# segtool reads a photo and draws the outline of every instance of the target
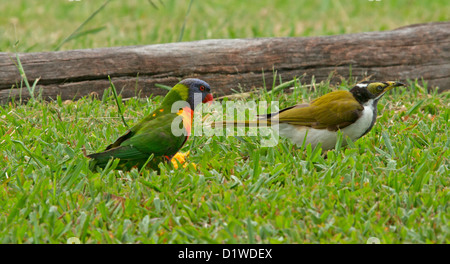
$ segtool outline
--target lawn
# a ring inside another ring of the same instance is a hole
[[[395,90],[384,96],[379,103],[377,123],[367,135],[347,147],[334,150],[322,155],[320,149],[298,149],[282,138],[275,147],[261,147],[259,137],[192,136],[181,151],[191,151],[186,168],[175,169],[169,164],[161,164],[161,174],[149,170],[125,172],[110,170],[91,172],[84,154],[101,150],[127,130],[120,117],[113,93],[107,93],[102,97],[87,96],[77,101],[42,101],[38,99],[24,103],[16,100],[0,107],[0,243],[65,243],[74,239],[84,243],[365,243],[372,236],[384,243],[450,243],[449,139],[450,93],[430,92],[422,81],[408,80],[408,87]],[[256,5],[250,1],[194,1],[188,13],[189,1],[111,1],[66,42],[63,41],[94,13],[104,1],[18,1],[2,3],[0,10],[8,15],[0,18],[0,50],[11,52],[52,51],[60,45],[60,50],[111,46],[148,44],[214,38],[234,38],[338,34],[391,29],[413,23],[448,20],[449,6],[445,1],[258,1]],[[349,89],[357,81],[349,78],[340,84],[314,83],[293,82],[285,89],[272,94],[262,89],[244,100],[278,101],[281,108],[312,99],[336,89]],[[147,98],[137,97],[121,101],[125,120],[130,126],[159,106],[161,96]],[[213,89],[221,84],[211,84]]]

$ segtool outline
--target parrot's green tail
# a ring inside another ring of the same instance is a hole
[[[92,154],[87,156],[89,159],[90,157],[89,164],[89,168],[91,171],[95,171],[97,167],[104,168],[108,162],[108,161],[110,158],[110,157],[107,159],[100,159],[95,156],[99,154]]]

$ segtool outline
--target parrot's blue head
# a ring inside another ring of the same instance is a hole
[[[192,109],[196,109],[194,108],[200,103],[205,103],[213,101],[213,97],[211,93],[211,89],[209,84],[202,80],[194,78],[189,78],[181,81],[180,84],[181,84],[185,85],[188,89],[188,99],[187,101],[190,105]]]

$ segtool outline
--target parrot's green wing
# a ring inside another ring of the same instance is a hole
[[[319,129],[324,129],[335,130],[346,127],[356,121],[361,115],[364,108],[360,103],[356,101],[351,93],[346,91],[336,91],[325,95],[313,101],[309,106],[301,105],[301,107],[292,107],[285,110],[281,110],[277,116],[279,123],[288,123],[294,125],[306,126]]]
[[[131,146],[139,151],[148,155],[150,154],[154,154],[158,156],[171,156],[177,152],[183,145],[186,139],[186,132],[182,133],[181,135],[175,136],[172,130],[172,124],[178,115],[174,114],[170,114],[160,118],[157,118],[147,123],[130,138],[122,142],[121,147]]]
[[[113,143],[107,146],[105,150],[107,150],[118,147],[123,142],[132,137],[135,133],[130,129],[129,129]]]
[[[164,106],[161,106],[148,115],[143,119],[128,130],[113,143],[107,146],[105,150],[108,150],[119,146],[125,141],[129,139],[135,135],[138,131],[142,129],[143,126],[148,123],[155,119],[160,118],[165,115],[170,113],[170,112],[166,110]]]
[[[178,115],[170,113],[169,114],[161,115],[143,123],[139,123],[134,127],[129,130],[112,144],[107,147],[105,151],[87,156],[93,159],[92,166],[104,167],[111,158],[118,158],[121,160],[119,164],[124,165],[128,170],[130,167],[143,165],[152,154],[160,160],[160,158],[170,159],[183,145],[187,138],[184,133],[176,137],[172,132],[172,123]]]

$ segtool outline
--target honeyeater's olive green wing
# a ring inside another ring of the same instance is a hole
[[[278,115],[274,117],[278,119],[279,123],[288,123],[294,125],[304,126],[313,128],[335,130],[346,127],[356,121],[361,115],[364,108],[353,96],[349,91],[334,91],[323,96],[311,102],[309,106],[302,105],[299,107],[292,107],[288,109],[280,111]]]

